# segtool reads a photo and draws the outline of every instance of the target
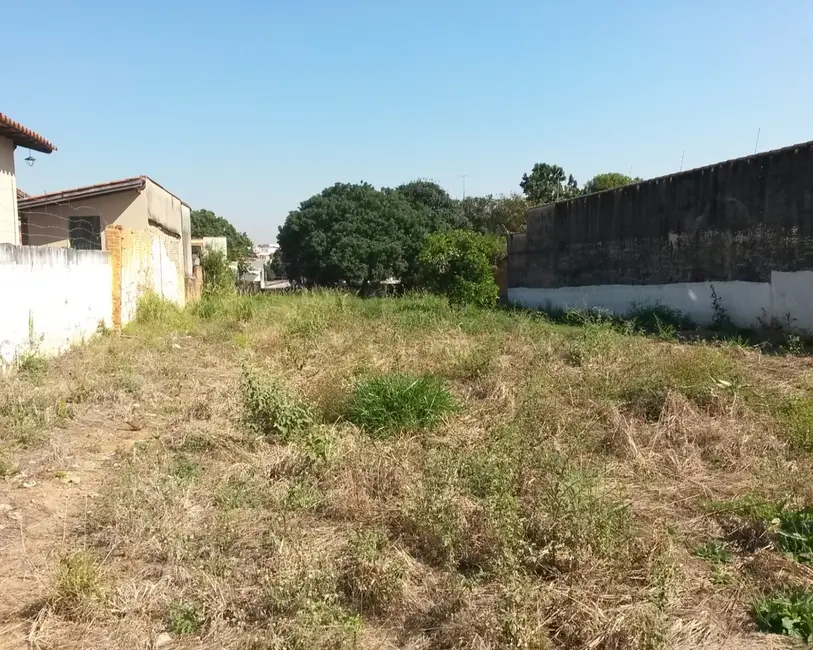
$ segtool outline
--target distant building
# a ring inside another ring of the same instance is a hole
[[[256,257],[259,258],[270,259],[279,247],[275,244],[258,244],[254,246],[253,251]]]
[[[216,250],[221,251],[226,258],[228,254],[227,240],[226,237],[221,236],[217,237],[210,237],[193,238],[191,240],[191,248],[193,259],[200,259],[201,254],[205,251]]]

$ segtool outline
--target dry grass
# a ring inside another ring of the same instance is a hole
[[[808,530],[807,515],[792,514],[811,505],[811,370],[806,358],[770,357],[741,346],[682,344],[634,335],[588,320],[572,327],[524,313],[451,309],[430,297],[361,300],[334,292],[292,296],[242,297],[181,312],[155,304],[120,338],[101,338],[31,372],[2,380],[3,466],[8,475],[37,448],[48,450],[94,413],[106,420],[111,438],[128,428],[147,432],[142,441],[111,458],[100,496],[66,528],[64,547],[87,549],[54,566],[49,596],[36,619],[36,637],[42,647],[149,647],[158,633],[170,633],[180,647],[243,648],[608,648],[771,647],[773,637],[758,634],[751,605],[785,589],[805,590],[813,586],[813,572],[805,562],[810,540],[786,542],[782,532]],[[429,377],[452,396],[437,413],[430,389],[415,402],[400,388],[404,377]],[[359,418],[358,391],[368,387],[363,407],[376,421]],[[406,414],[386,420],[395,406]]]

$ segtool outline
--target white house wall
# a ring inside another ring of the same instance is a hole
[[[10,139],[0,136],[0,243],[19,244],[19,230],[17,212],[16,184],[14,158],[15,145]]]

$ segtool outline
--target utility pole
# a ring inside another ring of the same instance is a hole
[[[462,199],[466,199],[466,180],[468,176],[468,174],[463,174],[458,177],[462,179]]]
[[[756,155],[759,142],[761,127],[758,129],[756,140],[754,151],[754,155],[755,153]]]
[[[680,169],[679,171],[682,171],[683,166],[684,162],[685,149],[683,149],[682,152],[681,156]]]

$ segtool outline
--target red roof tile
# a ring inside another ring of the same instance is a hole
[[[12,140],[15,144],[44,153],[50,153],[56,150],[55,146],[40,135],[0,112],[0,135]]]

